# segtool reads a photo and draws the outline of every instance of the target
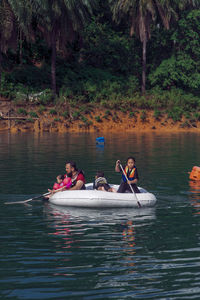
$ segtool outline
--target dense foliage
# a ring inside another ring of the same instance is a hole
[[[199,108],[200,72],[200,16],[199,1],[193,1],[193,6],[189,5],[190,1],[182,1],[183,11],[174,0],[174,6],[169,6],[169,1],[157,1],[157,7],[146,6],[153,22],[148,23],[148,42],[146,46],[146,95],[140,97],[141,86],[144,82],[142,75],[144,71],[142,61],[142,52],[143,46],[140,31],[137,35],[138,26],[142,24],[137,23],[138,14],[136,9],[132,15],[132,22],[130,25],[130,8],[131,0],[124,1],[127,5],[120,16],[120,0],[118,0],[119,7],[113,11],[112,1],[93,1],[75,0],[49,1],[28,1],[0,0],[0,72],[1,78],[0,95],[17,101],[19,99],[26,101],[30,98],[29,95],[39,94],[36,100],[40,103],[45,104],[52,100],[51,94],[57,92],[57,102],[66,99],[72,102],[108,102],[117,103],[123,101],[131,101],[140,107],[156,109],[160,107],[170,108],[172,102],[176,108],[181,105],[185,109]],[[132,36],[129,35],[132,23],[132,30]],[[166,19],[167,15],[170,11],[170,18]],[[154,1],[147,1],[150,6]],[[138,5],[142,3],[138,0]]]

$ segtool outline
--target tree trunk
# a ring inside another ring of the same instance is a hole
[[[0,86],[1,88],[2,80],[2,65],[1,67],[2,61],[2,54],[0,49]]]
[[[21,66],[22,62],[22,42],[23,44],[22,36],[22,32],[20,28],[19,31],[19,62]]]
[[[142,86],[141,91],[142,89],[142,94],[145,94],[146,90],[146,50],[147,40],[145,36],[145,39],[144,39],[142,44],[143,48],[142,63]]]
[[[51,46],[52,50],[51,57],[51,85],[52,91],[54,96],[56,96],[56,34],[54,29],[52,32],[52,39]]]

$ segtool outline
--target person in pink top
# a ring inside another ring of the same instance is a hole
[[[51,189],[48,189],[49,192],[53,193],[57,190],[59,190],[63,188],[67,190],[68,188],[69,190],[72,184],[72,182],[71,178],[67,177],[63,175],[59,175],[56,177],[57,181],[58,182],[54,183],[52,191]]]

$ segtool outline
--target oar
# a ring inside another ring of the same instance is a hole
[[[49,193],[42,194],[38,196],[32,198],[22,201],[8,202],[3,203],[5,204],[24,204],[36,199],[39,199],[40,198],[48,195],[52,193],[51,192],[47,192]],[[54,191],[55,194],[57,192],[63,190],[63,187],[59,189]]]
[[[29,199],[22,201],[8,202],[3,203],[5,204],[24,204],[36,199],[38,199],[42,197],[50,194],[50,192],[43,194]]]
[[[132,192],[135,196],[137,200],[138,207],[139,207],[140,209],[141,205],[137,198],[136,194],[133,189],[130,183],[129,185]],[[121,164],[119,164],[122,171],[128,183],[128,179],[126,174]]]

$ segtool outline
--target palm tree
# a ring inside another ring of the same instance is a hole
[[[22,61],[22,48],[23,40],[25,39],[28,41],[34,41],[35,35],[35,34],[32,28],[33,15],[32,6],[33,1],[31,0],[6,0],[8,1],[17,20],[18,26],[18,38],[19,52],[19,56],[20,64]]]
[[[134,33],[139,38],[142,43],[142,85],[141,89],[143,95],[146,90],[146,51],[147,43],[151,36],[151,25],[157,21],[159,16],[165,28],[169,30],[170,23],[172,19],[178,17],[177,13],[179,9],[183,9],[187,7],[192,7],[199,4],[199,0],[192,0],[174,1],[172,6],[169,0],[110,0],[111,6],[114,21],[119,23],[124,15],[129,17],[130,23],[130,36],[133,36]]]
[[[51,82],[53,94],[56,95],[56,57],[57,51],[62,50],[62,53],[66,51],[67,42],[72,42],[76,36],[80,31],[83,27],[92,11],[94,5],[96,0],[34,0],[33,3],[33,10],[37,18],[38,28],[42,33],[49,46],[51,47]]]
[[[6,53],[9,47],[11,47],[15,49],[17,46],[17,22],[16,18],[8,1],[6,0],[0,0],[0,84],[1,82],[2,67],[1,69],[2,61],[2,53]]]

